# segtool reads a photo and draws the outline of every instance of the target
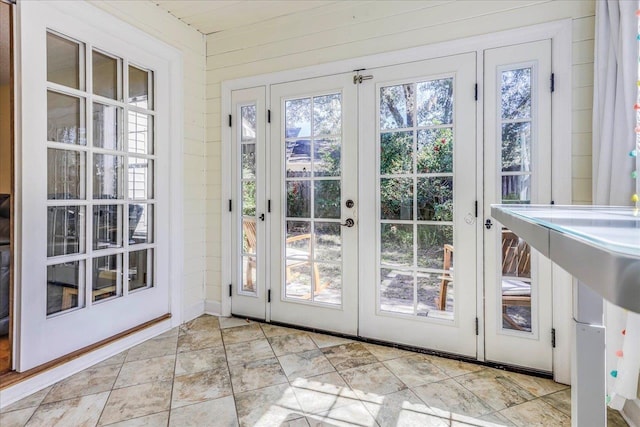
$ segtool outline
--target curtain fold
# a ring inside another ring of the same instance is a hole
[[[596,2],[595,52],[594,63],[593,139],[593,204],[631,206],[631,195],[635,192],[636,182],[630,177],[635,165],[628,153],[635,147],[636,114],[633,107],[637,98],[638,64],[638,24],[636,12],[640,7],[640,2],[636,0],[605,0]],[[640,371],[640,315],[629,313],[609,303],[605,303],[605,312],[608,390],[611,397],[610,406],[621,410],[626,400],[637,398],[638,378]]]

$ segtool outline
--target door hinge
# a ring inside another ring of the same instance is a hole
[[[270,123],[271,123],[271,110],[269,110],[271,109],[267,110],[267,122]]]
[[[478,202],[476,199],[475,204],[475,216],[477,219],[478,215]]]
[[[552,348],[555,348],[556,346],[556,332],[555,328],[552,328],[551,333],[551,342]]]
[[[475,335],[478,336],[479,334],[479,319],[477,316],[475,319]]]
[[[271,300],[271,291],[270,288],[267,292],[267,302],[269,302],[270,304]]]
[[[270,213],[271,213],[271,200],[269,199],[268,201],[267,212]]]
[[[555,90],[555,74],[553,73],[551,73],[550,80],[550,91],[553,93]]]
[[[475,101],[478,101],[478,85],[477,83],[475,84],[474,97]]]
[[[353,84],[361,84],[364,80],[368,80],[373,79],[373,75],[364,75],[358,74],[353,76]]]
[[[229,297],[232,297],[232,284],[227,285],[229,286]]]
[[[229,114],[228,119],[228,126],[231,127],[232,127],[232,116],[233,115]]]
[[[232,199],[229,199],[228,202],[228,211],[231,212],[232,212]]]

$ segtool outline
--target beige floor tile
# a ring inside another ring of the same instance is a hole
[[[322,351],[332,364],[339,371],[378,362],[378,361],[366,348],[363,344],[354,342],[331,347],[322,348]]]
[[[57,426],[92,427],[96,425],[110,392],[102,392],[102,393],[87,395],[62,401],[41,405],[32,416],[26,426],[31,427],[50,427]]]
[[[368,400],[363,402],[368,411],[373,415],[380,426],[410,426],[433,427],[449,427],[448,421],[438,416],[411,391],[408,388],[400,391]]]
[[[0,409],[0,413],[14,411],[21,409],[29,408],[38,406],[44,399],[53,387],[54,386],[49,386],[30,395],[22,399],[15,402]]]
[[[222,329],[222,334],[225,345],[230,344],[260,339],[266,338],[259,324],[255,323],[251,323],[244,326],[234,327],[226,329]]]
[[[206,349],[189,352],[178,353],[177,356],[175,370],[175,375],[186,375],[218,368],[226,366],[227,363],[225,355],[224,347],[214,347]]]
[[[169,381],[173,379],[176,356],[174,355],[160,357],[124,363],[121,368],[115,383],[114,388],[119,388],[146,383],[165,381]]]
[[[166,427],[168,423],[169,417],[169,411],[164,411],[158,413],[131,419],[107,425],[109,427]]]
[[[413,356],[398,358],[383,362],[384,365],[409,387],[413,387],[446,379],[449,377],[441,371],[441,370],[429,362],[427,358],[422,355],[413,355]]]
[[[534,396],[524,389],[508,379],[504,374],[504,371],[488,368],[477,372],[471,373],[461,376],[455,378],[456,381],[469,390],[490,406],[497,411],[516,405],[523,403],[534,398]]]
[[[231,379],[233,387],[234,393],[244,392],[278,384],[287,383],[287,379],[276,357],[268,359],[264,359],[230,367]]]
[[[334,372],[308,378],[296,378],[291,384],[298,401],[303,411],[308,414],[316,414],[323,413],[331,409],[352,404],[358,402],[358,398],[356,394],[336,371]]]
[[[318,349],[298,353],[279,356],[278,359],[286,375],[290,381],[299,378],[309,377],[336,371],[324,354]]]
[[[241,427],[266,427],[279,426],[288,421],[299,419],[304,417],[299,404],[291,387],[287,384],[281,384],[261,389],[236,394],[236,404],[239,422]]]
[[[124,362],[128,353],[128,349],[124,351],[119,353],[92,366],[95,367],[99,367],[113,365],[122,365]]]
[[[49,403],[91,394],[94,394],[106,391],[111,390],[114,384],[120,370],[120,366],[116,365],[108,365],[110,366],[98,367],[96,368],[92,367],[84,370],[56,384],[44,399],[43,403]]]
[[[222,367],[216,369],[192,374],[175,377],[172,397],[171,408],[175,408],[227,396],[232,395],[232,391],[230,379],[228,371],[226,367]]]
[[[531,401],[502,410],[500,414],[506,417],[518,427],[532,427],[537,426],[569,427],[571,423],[570,417],[540,399],[536,399]]]
[[[334,346],[347,344],[355,342],[350,339],[328,335],[316,333],[308,333],[307,335],[311,337],[315,343],[319,348],[333,347]]]
[[[430,362],[440,369],[446,374],[451,377],[455,377],[473,372],[476,372],[484,368],[481,365],[470,363],[460,361],[436,356],[428,356]]]
[[[304,331],[291,328],[274,325],[264,323],[260,325],[266,337],[272,337],[285,335],[298,334],[307,334]]]
[[[180,335],[178,339],[178,352],[186,352],[205,349],[205,348],[222,347],[223,343],[220,331],[216,329],[211,331],[195,331]]]
[[[370,352],[380,361],[385,361],[402,357],[410,356],[411,355],[415,355],[415,353],[403,350],[397,348],[379,345],[368,343],[362,343],[367,349]]]
[[[233,427],[238,426],[238,422],[233,395],[221,398],[207,401],[174,409],[171,410],[169,427]]]
[[[311,425],[310,424],[305,416],[304,418],[299,418],[281,423],[278,427],[308,427]]]
[[[268,358],[273,358],[275,355],[267,339],[263,337],[263,338],[250,341],[247,341],[225,345],[228,364],[231,366],[250,362]]]
[[[4,412],[0,413],[0,426],[5,427],[24,427],[27,422],[37,409],[37,405],[33,407],[23,408],[8,412]]]
[[[177,345],[178,337],[171,337],[169,338],[148,340],[130,349],[125,360],[126,362],[130,362],[138,360],[141,360],[175,354],[177,350]]]
[[[340,427],[345,426],[356,426],[373,427],[378,425],[374,418],[367,410],[361,402],[357,402],[349,405],[333,408],[329,411],[318,415],[314,414],[307,416],[307,420],[312,427],[321,426],[335,426]]]
[[[170,404],[172,385],[171,381],[149,383],[118,389],[112,391],[99,421],[99,425],[106,425],[161,412],[169,410]]]
[[[568,416],[571,416],[571,388],[543,396],[542,400],[559,410]]]
[[[179,326],[174,328],[170,329],[152,338],[155,339],[160,339],[171,338],[175,337],[179,335],[180,330]]]
[[[380,362],[373,364],[341,371],[340,374],[346,382],[361,400],[367,401],[378,397],[396,392],[406,388],[406,385],[400,380],[388,369]]]
[[[470,417],[458,414],[454,414],[452,417],[451,424],[452,427],[514,427],[515,425],[504,416],[496,412],[479,417]]]
[[[558,383],[550,379],[543,378],[521,374],[519,373],[504,371],[503,375],[526,390],[534,396],[538,397],[570,388],[569,386]]]
[[[233,317],[218,317],[220,329],[233,328],[233,327],[244,326],[254,323],[250,320],[241,318]]]
[[[209,315],[203,315],[186,323],[180,326],[180,334],[196,332],[209,332],[220,329],[220,323],[218,317]]]
[[[443,417],[451,416],[458,414],[474,417],[479,417],[494,412],[492,408],[483,402],[476,396],[453,380],[450,379],[413,388],[412,391],[424,402],[435,411]],[[451,415],[446,414],[451,413]]]
[[[311,338],[304,334],[291,334],[289,335],[285,335],[268,338],[268,340],[276,356],[300,352],[317,349],[318,348],[312,340]]]

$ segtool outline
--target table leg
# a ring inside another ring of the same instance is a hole
[[[574,328],[574,338],[572,360],[572,427],[598,427],[607,426],[605,397],[606,393],[605,376],[605,329],[603,325],[603,300],[600,296],[585,285],[579,282],[574,285],[573,292],[574,302],[573,306]]]

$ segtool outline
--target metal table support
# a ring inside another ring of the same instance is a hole
[[[631,208],[624,207],[533,205],[492,205],[492,216],[517,234],[534,248],[566,270],[578,279],[573,288],[573,305],[574,335],[572,361],[572,427],[595,427],[606,426],[606,416],[605,329],[603,325],[603,298],[631,311],[640,312],[640,216]]]

